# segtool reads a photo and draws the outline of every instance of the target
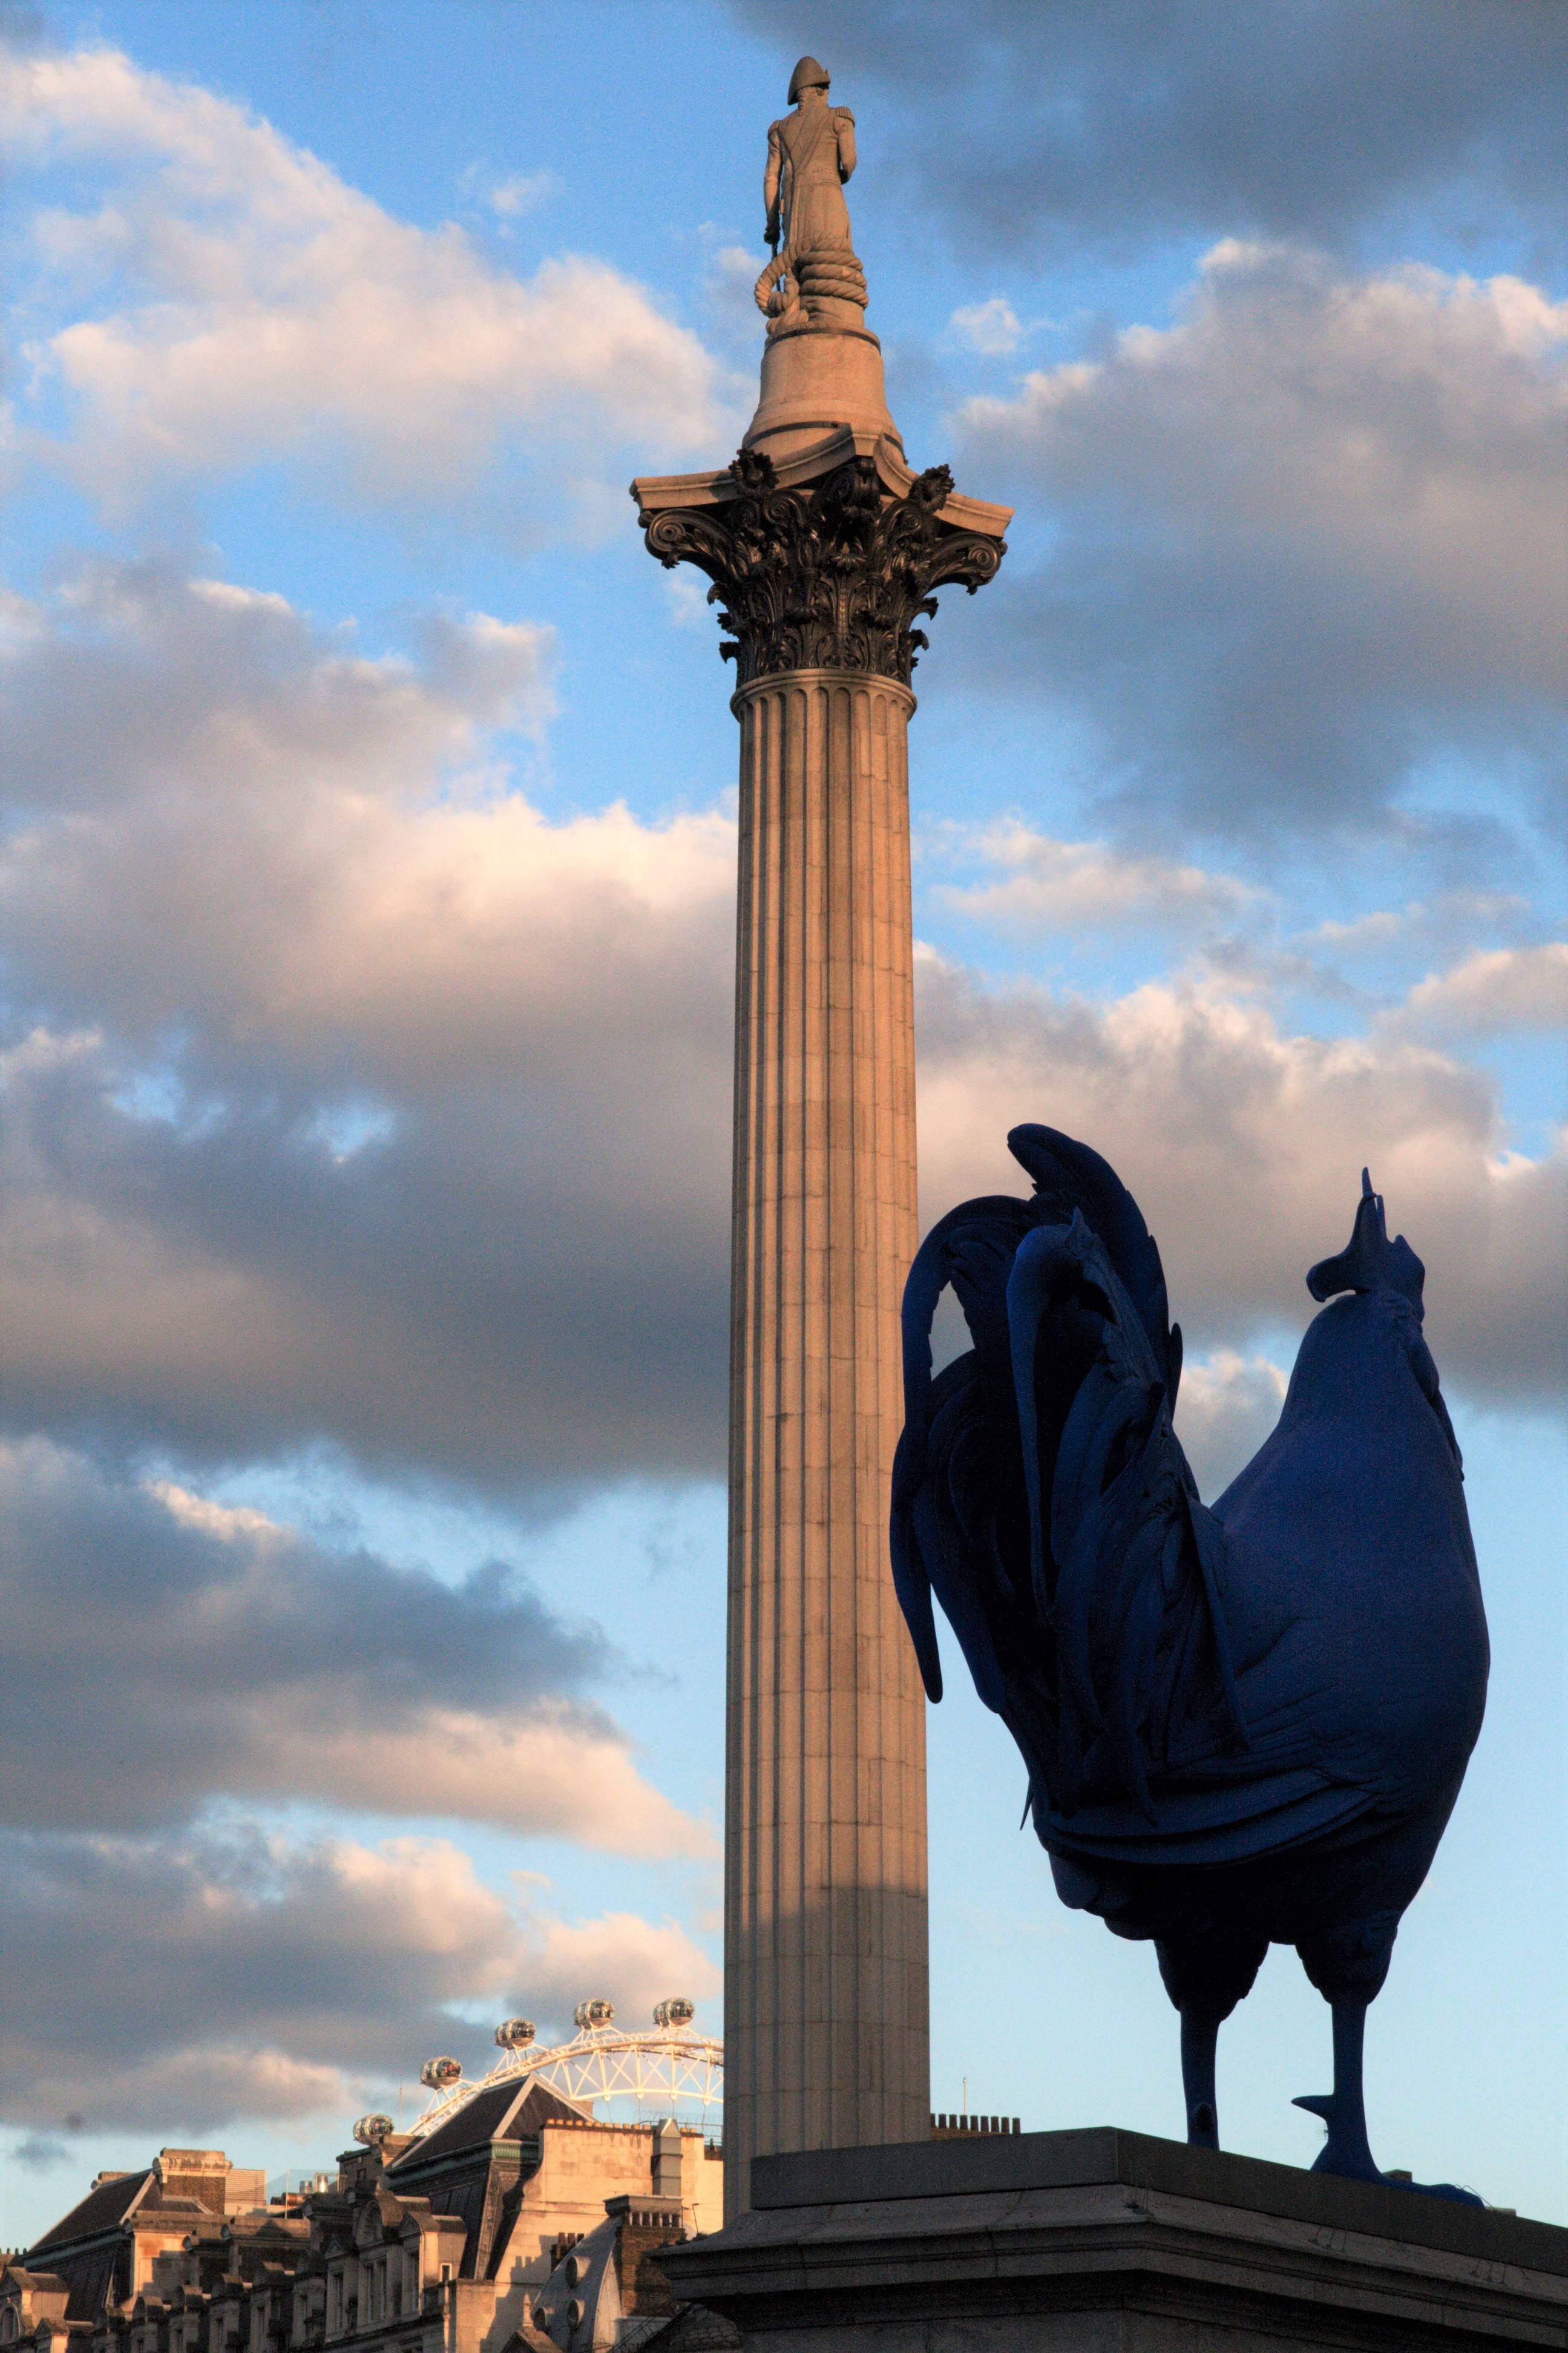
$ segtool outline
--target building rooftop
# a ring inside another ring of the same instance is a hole
[[[138,2171],[117,2175],[95,2182],[85,2197],[42,2236],[28,2252],[24,2261],[30,2265],[45,2250],[68,2246],[119,2226],[153,2178],[152,2166]]]
[[[428,2134],[412,2142],[393,2159],[387,2168],[389,2183],[395,2177],[406,2183],[430,2165],[500,2140],[517,2140],[538,2131],[546,2123],[578,2124],[586,2121],[583,2110],[536,2081],[513,2079],[482,2090]]]

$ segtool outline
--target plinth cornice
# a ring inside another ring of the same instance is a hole
[[[907,687],[927,638],[915,621],[935,613],[934,589],[957,584],[972,594],[994,576],[1006,548],[1002,535],[1012,512],[960,496],[943,465],[914,475],[888,435],[863,451],[859,436],[846,427],[776,467],[764,452],[742,448],[727,470],[701,476],[645,478],[632,485],[647,544],[668,568],[689,561],[708,574],[726,636],[720,652],[736,662],[739,685],[792,671],[831,670],[890,679]]]
[[[828,2340],[837,2353],[885,2353],[889,2345],[919,2344],[929,2353],[1023,2353],[1023,2348],[1110,2344],[1152,2353],[1236,2343],[1254,2353],[1381,2353],[1562,2346],[1568,2341],[1568,2231],[1383,2183],[1366,2184],[1109,2129],[773,2156],[754,2168],[752,2211],[725,2231],[670,2250],[666,2270],[675,2293],[730,2319],[757,2353]]]

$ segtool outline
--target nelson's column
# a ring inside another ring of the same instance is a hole
[[[913,474],[886,403],[880,344],[863,322],[868,295],[842,190],[855,167],[854,116],[828,102],[828,73],[807,57],[791,78],[791,112],[770,129],[764,188],[773,257],[756,289],[767,322],[759,406],[733,463],[715,471],[633,483],[647,547],[668,566],[689,561],[710,575],[737,676],[731,706],[741,723],[731,1371],[725,1984],[727,2211],[743,2211],[755,2154],[925,2137],[930,2094],[923,1694],[890,1579],[888,1536],[889,1476],[901,1415],[900,1300],[918,1238],[907,742],[911,674],[940,585],[977,589],[996,574],[1011,511],[957,495],[945,467]]]

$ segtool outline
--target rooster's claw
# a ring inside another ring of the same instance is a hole
[[[1481,2207],[1486,2202],[1474,2192],[1449,2183],[1417,2183],[1402,2175],[1384,2175],[1372,2158],[1362,2119],[1344,2116],[1345,2104],[1331,2094],[1298,2096],[1292,2104],[1319,2116],[1328,2128],[1328,2142],[1311,2169],[1351,2179],[1377,2182]]]
[[[1324,2095],[1302,2095],[1292,2104],[1319,2116],[1327,2127],[1328,2140],[1311,2169],[1348,2179],[1380,2182],[1384,2179],[1373,2158],[1366,2136],[1364,2115],[1359,2101],[1352,2102],[1337,2093]]]

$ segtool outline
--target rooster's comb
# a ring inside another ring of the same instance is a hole
[[[1374,1192],[1366,1168],[1362,1171],[1362,1195],[1350,1243],[1342,1252],[1314,1264],[1306,1276],[1307,1286],[1312,1297],[1321,1303],[1345,1291],[1368,1292],[1382,1288],[1392,1289],[1406,1298],[1420,1315],[1425,1269],[1422,1262],[1401,1235],[1391,1244],[1387,1239],[1383,1196]]]

